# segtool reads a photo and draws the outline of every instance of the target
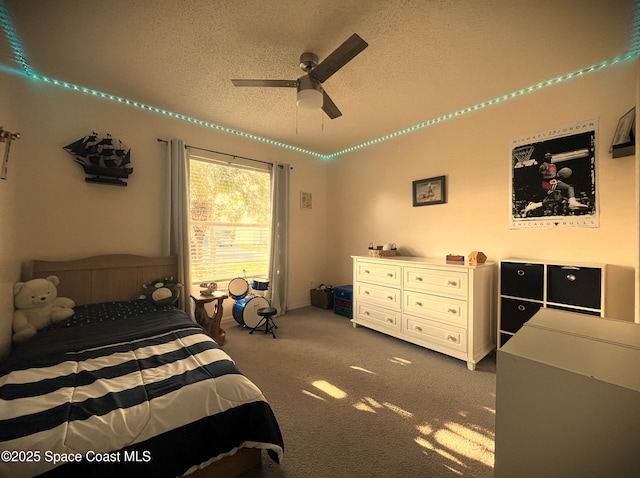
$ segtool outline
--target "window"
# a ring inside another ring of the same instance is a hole
[[[191,216],[190,220],[191,282],[197,288],[201,282],[216,282],[219,289],[226,289],[228,282],[235,277],[245,277],[250,284],[253,277],[268,277],[271,220],[270,171],[266,169],[256,169],[237,164],[229,164],[190,154],[190,198]]]

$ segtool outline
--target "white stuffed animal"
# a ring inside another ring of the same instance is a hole
[[[45,279],[38,278],[25,282],[18,282],[14,284],[14,302],[16,308],[13,319],[13,340],[17,343],[23,342],[35,335],[37,331],[54,322],[59,322],[73,315],[75,303],[72,299],[57,296],[57,287],[59,280],[57,276],[50,276]]]

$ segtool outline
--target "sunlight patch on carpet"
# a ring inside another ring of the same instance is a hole
[[[326,399],[313,393],[306,390],[302,390],[303,393],[311,397],[322,401],[326,401]]]
[[[393,412],[399,415],[404,418],[412,418],[414,417],[413,413],[412,413],[401,408],[396,405],[392,404],[388,402],[384,402],[383,405]]]
[[[312,385],[330,396],[336,399],[343,399],[347,397],[347,393],[335,386],[326,381],[323,380],[313,381]]]
[[[365,403],[361,401],[354,404],[353,403],[353,407],[360,411],[363,411],[371,413],[378,413],[372,407]]]
[[[411,361],[401,358],[397,357],[393,357],[388,359],[390,362],[406,366],[412,363]]]
[[[381,409],[385,407],[371,397],[364,397],[359,401],[352,405],[358,410],[367,412],[372,413],[377,413],[376,409]]]
[[[494,461],[494,442],[492,438],[486,435],[459,424],[451,422],[447,422],[444,427],[434,433],[435,440],[442,446],[462,456],[479,461],[488,467],[493,467]]]
[[[462,472],[451,467],[446,465],[444,465],[444,467],[453,472],[461,476],[463,476],[463,472]]]
[[[375,374],[375,372],[371,371],[361,367],[355,366],[350,366],[351,369],[358,371],[360,371],[371,374]]]
[[[437,447],[424,437],[418,436],[414,440],[417,444],[429,450],[434,452],[451,461],[461,466],[465,465],[457,458],[445,450]]]
[[[375,408],[380,409],[384,406],[372,398],[370,397],[366,397],[362,400],[368,402],[368,404]]]

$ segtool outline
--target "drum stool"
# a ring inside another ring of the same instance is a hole
[[[265,334],[271,333],[275,340],[276,337],[272,329],[278,328],[273,321],[273,316],[277,313],[277,309],[270,307],[259,308],[256,312],[262,318],[258,324],[250,330],[250,335],[251,334],[264,323],[265,327]]]

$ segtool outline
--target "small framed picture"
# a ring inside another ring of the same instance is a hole
[[[413,207],[446,203],[446,176],[439,176],[431,178],[413,181]]]
[[[300,205],[301,209],[312,209],[312,193],[305,192],[301,192],[300,195]]]
[[[619,146],[634,142],[635,132],[635,107],[634,107],[623,115],[619,120],[609,152],[612,152],[616,146]]]

